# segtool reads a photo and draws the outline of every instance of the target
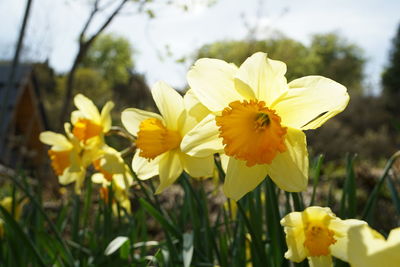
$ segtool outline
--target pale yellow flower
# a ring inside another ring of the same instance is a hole
[[[43,132],[38,136],[41,142],[51,146],[50,150],[48,152],[54,172],[55,172],[59,179],[60,184],[65,185],[75,182],[75,190],[79,195],[86,173],[86,169],[90,164],[93,159],[97,157],[98,149],[94,146],[90,149],[83,150],[78,139],[70,132],[71,125],[66,122],[65,127],[66,136],[49,131]]]
[[[112,121],[110,113],[111,109],[114,107],[114,103],[110,101],[107,102],[100,113],[98,109],[90,99],[81,94],[77,94],[74,98],[74,103],[78,110],[71,112],[71,120],[73,127],[73,133],[79,140],[84,142],[85,144],[87,140],[95,137],[102,138],[104,133],[107,133],[110,129],[112,125]]]
[[[189,94],[183,98],[176,91],[166,84],[162,82],[157,82],[152,90],[153,98],[162,116],[155,113],[132,108],[124,110],[121,117],[123,125],[133,135],[137,137],[136,145],[137,149],[132,162],[132,167],[139,179],[148,179],[157,175],[160,177],[160,184],[157,189],[156,193],[160,193],[175,181],[184,170],[193,177],[209,177],[213,175],[214,164],[212,155],[192,157],[184,153],[180,150],[180,144],[182,139],[188,131],[195,127],[198,122],[200,114],[199,112],[192,113],[190,109],[186,109],[185,106],[193,108],[198,105],[194,104]]]
[[[398,267],[400,264],[400,228],[393,229],[390,233],[387,239],[367,225],[363,225],[362,227],[354,227],[349,230],[348,236],[349,240],[348,251],[349,256],[348,261],[352,267],[373,267],[377,266],[394,267]]]
[[[302,212],[293,212],[285,216],[281,221],[283,227],[286,234],[286,242],[289,250],[285,253],[285,257],[295,262],[300,262],[308,258],[310,266],[332,266],[332,255],[344,261],[348,261],[348,250],[352,250],[352,246],[350,246],[348,232],[353,227],[358,227],[366,224],[364,221],[350,219],[346,221],[336,217],[329,208],[315,207],[308,207]]]
[[[118,202],[121,207],[125,208],[128,213],[131,213],[131,210],[129,196],[129,188],[133,183],[133,178],[130,171],[128,166],[124,162],[119,152],[112,148],[107,146],[103,147],[103,153],[100,157],[93,161],[93,165],[98,172],[92,175],[92,182],[99,184],[101,184],[100,193],[101,197],[108,203],[109,199],[108,187],[112,184],[113,192],[113,207],[114,213],[118,212],[116,204],[114,200]]]
[[[280,188],[290,192],[301,191],[305,189],[308,181],[308,156],[305,137],[303,130],[318,128],[327,120],[343,110],[349,101],[349,97],[346,88],[333,80],[319,76],[307,76],[287,83],[285,76],[287,66],[282,62],[268,59],[266,53],[256,53],[247,59],[239,68],[234,65],[215,59],[199,59],[187,74],[188,82],[195,96],[211,113],[183,138],[181,145],[182,151],[193,156],[205,156],[215,153],[224,153],[230,157],[228,164],[224,187],[224,191],[227,196],[237,200],[257,186],[268,174]]]

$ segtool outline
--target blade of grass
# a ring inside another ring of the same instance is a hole
[[[39,266],[43,266],[43,267],[47,266],[44,260],[30,238],[29,238],[19,225],[14,219],[7,211],[4,207],[0,206],[0,210],[7,225],[13,230],[20,241],[29,249],[36,259]]]
[[[151,215],[162,225],[164,229],[173,234],[176,238],[180,238],[182,236],[179,230],[175,228],[175,226],[168,222],[160,212],[156,209],[148,202],[145,199],[141,198],[140,197],[139,201],[142,207]]]
[[[375,186],[368,199],[364,209],[362,213],[362,219],[368,221],[366,222],[370,222],[372,218],[372,209],[375,205],[376,200],[378,195],[389,172],[392,166],[396,159],[400,157],[400,151],[398,151],[390,157],[385,166],[384,171],[378,182]]]
[[[389,189],[394,205],[397,211],[398,215],[400,215],[400,199],[397,191],[393,180],[391,176],[388,176],[387,181],[387,185]]]
[[[283,230],[280,224],[281,215],[280,217],[278,200],[277,195],[275,191],[276,188],[272,181],[270,177],[265,178],[266,193],[266,211],[268,231],[271,241],[271,249],[274,265],[275,266],[283,266],[285,261],[283,257],[284,253],[286,250],[286,244],[284,240],[284,235]]]
[[[315,201],[316,191],[316,189],[319,183],[319,180],[321,171],[321,167],[324,160],[324,157],[321,153],[318,157],[316,165],[314,169],[313,178],[313,189],[311,198],[309,206],[313,206]]]
[[[70,250],[57,228],[53,222],[40,204],[30,191],[29,188],[25,187],[16,177],[10,176],[9,177],[14,183],[18,187],[27,195],[29,199],[34,205],[37,209],[42,215],[48,223],[51,229],[54,233],[55,234],[57,239],[61,244],[64,251],[63,250],[63,255],[65,255],[68,262],[70,266],[74,266],[74,259]]]
[[[349,153],[346,157],[346,177],[344,187],[342,191],[343,192],[341,200],[339,216],[344,219],[347,218],[354,218],[356,214],[356,192],[355,181],[354,166],[354,162],[356,155],[349,156]]]

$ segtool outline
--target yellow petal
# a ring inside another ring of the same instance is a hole
[[[287,149],[285,153],[280,153],[275,157],[270,165],[266,165],[268,169],[268,174],[278,187],[289,192],[298,192],[306,189],[308,178],[308,155],[305,135],[301,130],[297,130],[292,128],[288,128],[285,142]]]
[[[217,153],[223,152],[223,148],[222,139],[219,138],[219,130],[215,122],[215,115],[210,114],[199,123],[183,137],[180,147],[181,151],[191,156],[202,157],[206,157],[211,155]]]
[[[71,112],[71,122],[74,126],[77,123],[80,118],[84,118],[85,117],[81,111],[79,110],[75,110]]]
[[[221,154],[223,153],[219,154],[221,162],[221,166],[225,173],[227,172],[228,165],[230,157],[225,154]]]
[[[101,124],[103,127],[103,132],[108,132],[110,129],[112,125],[111,110],[113,109],[114,105],[115,104],[111,101],[108,101],[103,107],[101,113],[100,118],[101,116]]]
[[[212,112],[206,108],[203,104],[201,104],[197,97],[195,95],[192,89],[189,89],[184,96],[184,102],[185,108],[188,112],[189,116],[193,117],[195,118],[197,122],[199,122]]]
[[[231,102],[238,100],[242,100],[243,97],[235,90],[234,81],[234,77],[237,71],[237,67],[222,60],[204,58],[196,61],[194,66],[189,71],[187,75],[188,83],[201,103],[207,107],[210,111],[217,112],[222,111]]]
[[[98,123],[100,122],[100,114],[97,108],[92,101],[88,98],[81,94],[77,94],[74,98],[74,103],[76,107],[80,110],[85,117],[86,118],[94,121]]]
[[[121,174],[125,172],[125,166],[124,162],[120,156],[116,154],[111,153],[107,153],[105,154],[104,154],[101,160],[101,167],[106,171],[112,174]]]
[[[94,173],[91,177],[92,182],[98,184],[102,184],[103,186],[103,187],[108,184],[110,183],[107,181],[102,173]]]
[[[153,98],[165,122],[165,126],[170,130],[174,130],[175,131],[179,129],[183,119],[184,119],[183,115],[184,111],[184,105],[182,96],[175,90],[165,83],[163,82],[158,82],[153,86],[152,91]]]
[[[312,267],[329,267],[333,266],[332,258],[329,254],[329,256],[320,256],[310,257],[308,258],[309,266]]]
[[[237,201],[243,196],[247,193],[252,190],[263,181],[267,174],[267,170],[266,165],[255,165],[251,167],[246,167],[246,161],[238,160],[231,157],[229,161],[223,189],[226,196],[233,199]]]
[[[354,267],[371,267],[376,266],[395,267],[399,266],[400,258],[400,228],[393,230],[390,234],[388,240],[386,240],[377,232],[366,225],[359,227],[352,227],[349,231],[348,237],[349,239],[348,251],[349,255],[349,263]]]
[[[181,160],[183,167],[183,168],[191,177],[200,178],[207,178],[212,176],[214,171],[214,159],[213,155],[206,157],[195,157],[189,156],[183,153],[181,153]]]
[[[156,190],[156,194],[159,194],[176,181],[176,180],[182,172],[183,171],[179,155],[179,151],[169,151],[161,155],[159,166],[159,168],[160,184]]]
[[[59,151],[72,149],[72,145],[64,135],[56,133],[50,131],[46,131],[41,133],[40,132],[39,138],[42,143],[52,146],[52,150]]]
[[[139,126],[142,121],[147,119],[150,118],[156,118],[160,120],[160,121],[164,121],[164,119],[159,115],[155,113],[142,110],[133,108],[128,108],[123,111],[121,115],[121,119],[122,123],[124,126],[128,131],[130,133],[136,137],[139,130]]]
[[[285,258],[289,259],[295,262],[299,262],[303,261],[306,257],[306,253],[304,245],[305,240],[303,218],[301,212],[291,212],[283,218],[280,222],[284,229],[286,236],[286,242],[289,250],[285,254]]]
[[[283,124],[294,128],[306,130],[309,129],[316,129],[329,119],[345,109],[349,100],[349,96],[346,88],[342,85],[330,79],[319,76],[307,76],[293,81],[288,84],[290,88],[285,96],[277,100],[272,107],[279,115],[282,119]]]
[[[139,179],[144,180],[149,179],[159,174],[159,166],[158,168],[160,157],[163,155],[161,155],[157,157],[152,160],[149,160],[140,156],[139,157],[140,151],[141,150],[137,149],[133,158],[132,163],[132,169],[135,173]]]
[[[62,175],[58,177],[60,185],[66,185],[76,181],[81,175],[82,177],[82,172],[70,172],[69,169],[70,168],[65,169]]]
[[[349,248],[348,231],[353,227],[361,226],[366,224],[366,222],[360,220],[352,219],[345,220],[335,219],[330,222],[329,228],[335,232],[335,236],[336,242],[329,247],[333,256],[347,262],[348,260],[348,252]]]
[[[287,82],[285,77],[286,69],[285,63],[278,61],[268,59],[266,53],[258,52],[249,57],[240,67],[236,77],[249,86],[253,92],[256,99],[265,101],[267,106],[270,106],[273,101],[287,90]],[[244,86],[240,87],[244,89]],[[247,93],[246,95],[251,95]]]

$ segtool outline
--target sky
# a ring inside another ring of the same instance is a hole
[[[329,1],[317,0],[194,0],[176,0],[174,5],[162,5],[167,0],[154,0],[153,9],[156,15],[156,19],[149,19],[147,15],[138,12],[129,6],[114,20],[105,32],[118,34],[129,39],[135,50],[136,71],[145,74],[150,85],[161,79],[177,88],[183,87],[186,83],[185,78],[189,65],[176,63],[177,59],[190,55],[204,44],[220,40],[242,39],[247,36],[249,27],[257,27],[256,36],[263,39],[276,31],[308,45],[313,34],[320,33],[336,32],[348,40],[362,48],[368,61],[366,67],[366,83],[370,84],[373,92],[378,92],[380,76],[387,62],[392,39],[400,22],[400,0],[333,0]],[[27,57],[39,60],[48,59],[52,67],[59,73],[65,72],[71,67],[72,61],[77,51],[77,42],[78,35],[90,11],[88,4],[89,0],[33,0],[33,6],[29,20],[25,43],[28,48]],[[0,0],[0,44],[0,58],[11,56],[21,23],[26,0]],[[92,33],[105,16],[96,18]],[[181,4],[186,4],[189,8],[187,12],[182,12]],[[206,5],[211,1],[216,1],[210,8]]]

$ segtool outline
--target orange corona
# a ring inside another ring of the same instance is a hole
[[[150,118],[141,122],[138,133],[136,143],[137,146],[141,151],[139,155],[150,160],[165,152],[178,148],[180,144],[181,140],[181,136],[177,131],[173,131],[166,128],[160,120],[155,118]]]
[[[216,123],[219,128],[221,138],[222,136],[225,152],[227,155],[246,161],[246,165],[250,167],[256,164],[270,164],[277,154],[286,151],[285,138],[287,128],[282,126],[280,117],[276,114],[274,110],[270,109],[265,106],[265,102],[255,100],[245,101],[235,101],[230,103],[228,107],[223,110],[221,115],[216,117]]]

